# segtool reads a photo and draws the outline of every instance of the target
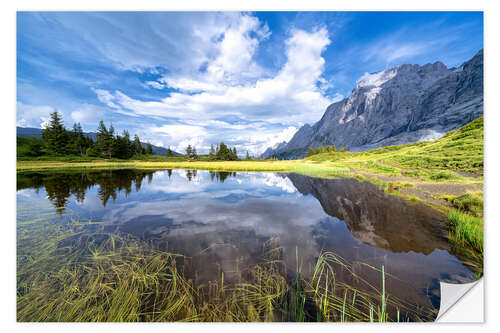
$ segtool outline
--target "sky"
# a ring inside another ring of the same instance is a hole
[[[302,125],[319,121],[328,105],[349,96],[357,81],[366,74],[407,63],[423,65],[440,61],[450,67],[457,67],[483,48],[483,12],[103,12],[17,12],[17,126],[43,128],[53,111],[59,111],[67,128],[79,121],[85,131],[96,131],[100,119],[120,133],[125,130],[147,142],[183,153],[189,143],[200,153],[206,153],[212,144],[223,142],[237,149],[239,154],[259,155],[268,147],[290,139]]]

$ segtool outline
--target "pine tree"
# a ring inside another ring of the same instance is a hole
[[[233,147],[232,154],[232,160],[236,160],[238,159],[237,154],[236,147]]]
[[[48,152],[52,154],[59,155],[66,153],[66,147],[68,143],[69,139],[66,129],[65,129],[61,118],[57,111],[55,111],[49,116],[51,117],[50,121],[48,125],[44,130],[42,134],[42,138]]]
[[[217,160],[231,160],[232,158],[232,151],[222,142],[221,142],[218,147],[217,153],[216,156]]]
[[[132,157],[133,153],[130,139],[130,135],[128,131],[124,129],[123,134],[123,157],[127,159]]]
[[[186,149],[186,154],[188,158],[191,158],[192,152],[192,148],[190,144],[189,143]]]
[[[153,154],[152,145],[148,142],[146,146],[146,154],[151,155]]]
[[[213,144],[212,143],[210,149],[209,154],[209,158],[210,160],[214,160],[216,156],[216,151]]]
[[[72,145],[77,154],[81,155],[81,156],[85,155],[87,147],[88,148],[89,147],[88,142],[83,133],[82,127],[81,127],[80,123],[74,123],[73,128],[72,135]]]
[[[192,156],[190,156],[194,159],[196,159],[198,157],[197,152],[195,147],[193,147],[192,152]]]
[[[173,153],[170,147],[168,147],[167,151],[166,156],[170,157],[173,156]]]
[[[250,160],[250,156],[248,150],[246,152],[246,160]]]
[[[97,136],[97,140],[96,147],[100,154],[106,157],[111,158],[112,156],[112,152],[114,148],[114,139],[113,135],[114,133],[114,129],[112,125],[108,131],[103,121],[101,120],[96,134]]]
[[[135,155],[139,155],[143,154],[143,149],[139,138],[136,134],[134,137],[134,144],[133,142],[134,149],[134,153]]]

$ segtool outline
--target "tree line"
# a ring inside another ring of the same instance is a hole
[[[29,156],[36,157],[44,155],[55,156],[63,156],[72,155],[93,157],[110,158],[129,159],[135,156],[146,155],[154,155],[152,146],[149,142],[144,147],[137,135],[131,138],[129,132],[125,130],[120,134],[116,134],[112,123],[108,128],[101,119],[97,129],[95,141],[83,132],[81,125],[76,122],[71,130],[66,129],[63,123],[62,118],[57,111],[51,113],[49,122],[42,132],[42,139],[17,137],[18,145],[18,156]],[[230,147],[223,142],[217,145],[211,145],[208,155],[203,155],[204,160],[213,160],[228,161],[239,160],[236,147]],[[198,159],[199,156],[196,147],[189,144],[186,149],[186,157],[191,160]],[[169,147],[166,152],[166,156],[174,156],[174,152]],[[253,159],[247,151],[245,159],[249,160]]]
[[[75,123],[70,131],[65,128],[61,117],[57,111],[50,114],[50,121],[43,131],[41,140],[35,139],[25,139],[23,142],[27,143],[29,147],[26,155],[33,156],[50,155],[55,156],[74,155],[95,157],[127,159],[137,155],[149,155],[154,154],[151,143],[147,143],[145,148],[143,147],[139,137],[135,135],[132,141],[130,135],[126,130],[120,135],[116,134],[112,124],[108,128],[101,119],[96,134],[96,141],[84,134],[80,123]]]
[[[222,142],[216,146],[212,144],[209,151],[208,156],[208,160],[219,160],[226,161],[237,160],[239,159],[237,153],[236,147],[231,148]],[[190,159],[197,159],[198,157],[197,151],[195,147],[193,147],[189,144],[186,149],[186,156]],[[247,150],[246,158],[250,160],[250,157]]]

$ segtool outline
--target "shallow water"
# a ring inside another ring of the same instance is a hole
[[[235,173],[186,170],[142,171],[132,170],[119,170],[82,173],[33,173],[19,174],[17,181],[17,197],[18,209],[28,211],[30,207],[48,207],[58,213],[53,217],[54,223],[64,217],[70,216],[78,220],[102,222],[105,231],[130,235],[159,244],[162,249],[188,256],[193,264],[186,272],[200,282],[216,279],[222,270],[229,282],[237,268],[257,262],[264,244],[272,237],[277,237],[283,249],[283,259],[290,270],[295,271],[297,250],[303,275],[311,274],[320,251],[332,251],[349,262],[359,275],[375,286],[380,286],[380,273],[368,268],[367,264],[380,269],[383,265],[388,275],[387,288],[389,297],[396,297],[412,304],[439,308],[439,281],[462,283],[474,280],[474,274],[455,256],[448,240],[443,215],[426,206],[407,202],[396,196],[386,194],[373,184],[345,178],[335,179],[319,179],[296,174],[252,173]],[[337,274],[337,279],[352,283],[350,275],[340,270]],[[36,210],[34,216],[18,216],[18,220],[36,217]]]

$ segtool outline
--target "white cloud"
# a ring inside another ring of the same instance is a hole
[[[218,44],[219,52],[212,62],[208,62],[206,71],[193,76],[164,76],[161,82],[180,90],[158,101],[146,101],[132,98],[119,91],[114,92],[95,90],[98,97],[102,102],[111,107],[124,109],[139,115],[182,119],[183,123],[194,125],[197,130],[207,125],[227,129],[232,127],[218,122],[214,118],[222,118],[227,115],[236,116],[247,121],[279,122],[285,124],[282,134],[275,135],[276,127],[269,131],[254,133],[249,132],[246,136],[250,143],[250,150],[265,149],[267,145],[290,139],[298,124],[317,121],[324,112],[325,108],[340,97],[331,99],[323,95],[323,91],[330,83],[322,77],[325,61],[321,54],[330,42],[326,28],[317,29],[311,32],[295,29],[291,30],[290,36],[286,41],[286,52],[287,60],[283,67],[272,77],[250,79],[252,75],[263,75],[253,58],[259,39],[251,36],[260,36],[264,38],[268,35],[267,27],[261,25],[256,18],[242,15],[240,24],[231,25]],[[206,147],[210,145],[198,131],[183,131],[188,127],[175,125],[160,127],[163,132],[173,131],[182,139],[179,144],[194,143]],[[248,126],[235,125],[241,129]],[[152,129],[158,133],[158,129]]]
[[[332,101],[323,95],[321,90],[317,86],[318,82],[323,83],[322,75],[324,68],[324,60],[320,54],[330,42],[325,29],[321,29],[310,33],[300,30],[293,30],[292,35],[287,41],[287,62],[277,75],[271,78],[258,79],[254,83],[232,82],[232,72],[220,69],[218,57],[208,68],[215,68],[209,75],[203,77],[204,81],[198,81],[190,77],[174,77],[171,82],[167,77],[163,80],[168,84],[175,82],[177,88],[188,92],[203,91],[195,94],[187,93],[173,93],[159,101],[144,101],[132,98],[119,91],[113,93],[95,88],[98,98],[107,105],[114,108],[121,107],[141,115],[172,117],[187,119],[209,119],[222,116],[226,114],[238,114],[241,118],[249,120],[287,121],[290,123],[318,121],[325,109]]]
[[[113,102],[113,101],[115,98],[111,93],[105,90],[99,89],[92,89],[96,94],[99,101],[100,101],[109,107],[116,109],[120,107]]]
[[[88,125],[91,124],[95,124],[103,118],[104,110],[100,107],[94,105],[88,104],[83,104],[82,106],[71,112],[71,117],[74,122]]]
[[[165,85],[155,81],[147,81],[146,84],[147,85],[152,87],[156,89],[160,89],[160,90],[165,88]]]
[[[284,141],[288,142],[293,136],[296,132],[297,128],[293,126],[290,126],[278,132],[272,129],[262,133],[257,132],[253,133],[250,137],[248,146],[250,151],[255,155],[259,155],[263,152],[268,148],[276,145]]]
[[[50,113],[56,111],[53,107],[44,105],[37,106],[33,105],[26,104],[21,102],[17,102],[16,107],[17,107],[16,114],[16,126],[24,127],[28,127],[43,128],[47,124],[50,117]]]
[[[180,153],[184,153],[186,147],[189,145],[199,148],[204,145],[203,144],[208,134],[204,127],[200,126],[187,125],[183,124],[171,124],[158,127],[154,127],[150,128],[154,138],[155,137],[159,136],[163,137],[163,140],[169,143],[174,150]]]

